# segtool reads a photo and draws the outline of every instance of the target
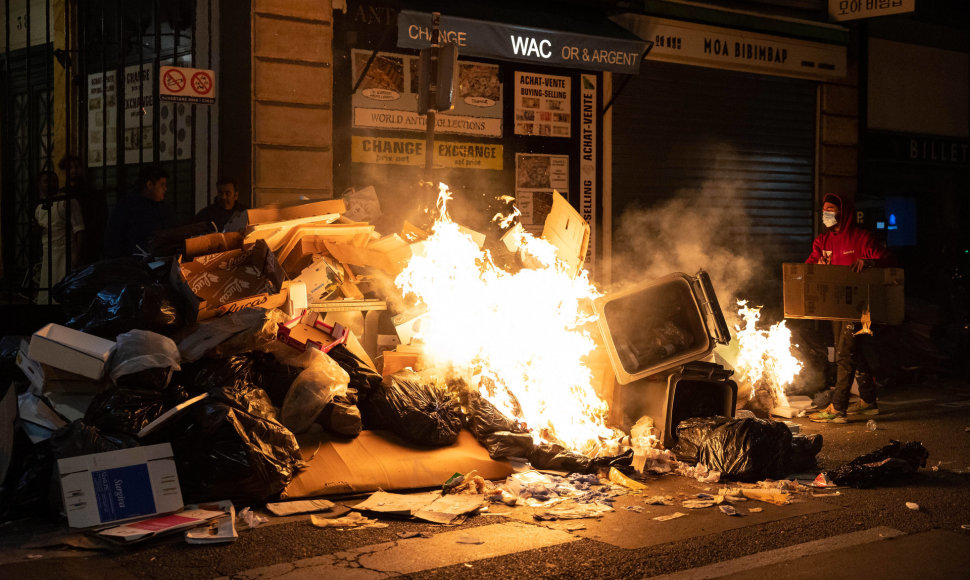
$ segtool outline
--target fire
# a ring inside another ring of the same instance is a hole
[[[802,364],[791,353],[791,332],[782,321],[771,326],[767,331],[758,329],[757,324],[760,318],[760,308],[747,308],[747,301],[738,300],[739,314],[743,321],[743,326],[735,326],[739,347],[739,353],[735,368],[742,380],[751,386],[751,399],[759,389],[768,388],[773,397],[776,406],[788,406],[788,400],[785,394],[785,387],[790,384],[802,368]]]
[[[609,406],[593,392],[591,372],[585,362],[595,345],[585,326],[596,319],[590,303],[598,294],[585,271],[574,278],[567,274],[565,264],[556,257],[556,247],[525,232],[519,233],[520,251],[526,254],[531,267],[512,273],[497,267],[488,251],[483,250],[447,215],[447,186],[442,184],[438,203],[440,214],[421,250],[409,262],[395,282],[404,295],[425,311],[418,334],[425,362],[436,367],[445,367],[475,387],[507,416],[517,418],[532,428],[535,440],[556,441],[575,451],[590,452],[613,433],[604,425]]]

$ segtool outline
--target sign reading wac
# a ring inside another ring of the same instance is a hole
[[[608,71],[627,74],[637,74],[647,43],[639,40],[596,36],[512,25],[494,22],[442,15],[439,27],[441,42],[456,43],[460,56],[473,56],[590,70]],[[398,47],[418,49],[429,46],[431,14],[404,10],[398,16]]]

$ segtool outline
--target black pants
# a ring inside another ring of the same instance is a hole
[[[868,404],[874,404],[876,400],[876,387],[871,375],[869,365],[863,351],[864,342],[871,337],[865,334],[859,335],[854,335],[861,327],[860,323],[849,321],[831,321],[835,340],[835,358],[837,366],[837,378],[834,392],[832,398],[832,404],[837,411],[846,411],[848,404],[853,379],[858,380],[860,397]]]

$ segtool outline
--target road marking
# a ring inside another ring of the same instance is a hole
[[[903,532],[889,527],[877,527],[866,530],[849,533],[750,555],[732,560],[686,570],[667,575],[652,577],[656,580],[700,580],[717,578],[791,560],[802,557],[905,535]]]
[[[304,578],[349,578],[365,580],[384,578],[413,573],[576,541],[580,538],[566,532],[518,522],[511,522],[456,530],[437,534],[430,538],[413,538],[362,547],[317,557],[252,569],[231,575],[232,580],[300,580]],[[482,543],[461,543],[459,539]]]

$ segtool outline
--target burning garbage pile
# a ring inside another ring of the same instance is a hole
[[[610,487],[635,488],[640,473],[678,473],[707,483],[726,478],[748,481],[781,476],[815,456],[822,440],[793,437],[784,425],[760,419],[733,419],[738,388],[720,366],[699,360],[730,338],[707,275],[676,275],[614,298],[600,295],[581,266],[589,235],[582,218],[557,194],[542,237],[534,237],[515,224],[515,215],[496,217],[504,236],[497,242],[458,224],[448,214],[449,193],[441,188],[435,221],[426,231],[406,222],[400,234],[380,235],[372,224],[349,219],[343,199],[247,210],[229,222],[225,231],[183,238],[174,254],[170,231],[148,259],[127,258],[96,263],[65,278],[53,291],[71,320],[43,327],[28,340],[4,338],[2,353],[20,367],[16,400],[22,427],[19,481],[8,492],[6,518],[46,507],[48,482],[59,474],[64,510],[72,527],[102,525],[179,510],[184,496],[204,522],[224,517],[238,505],[342,493],[440,486],[458,472],[474,473],[451,486],[509,504],[524,498],[584,498],[599,506],[558,513],[601,514],[609,508]],[[772,406],[785,405],[784,388],[799,367],[783,355],[783,325],[757,332],[757,311],[741,306],[748,326],[737,329],[742,355],[736,370],[741,380],[769,392]],[[103,468],[137,474],[149,500],[98,510],[102,498],[115,496]],[[629,404],[610,409],[591,361],[600,345],[598,329],[621,383],[612,400]],[[520,475],[497,487],[488,482],[512,475],[506,458],[521,458],[535,467],[591,476],[556,480]],[[440,496],[414,508],[415,512],[460,515],[470,506]],[[624,335],[615,323],[657,303],[662,311]],[[340,525],[371,525],[356,516]],[[611,425],[632,426],[629,435]]]

